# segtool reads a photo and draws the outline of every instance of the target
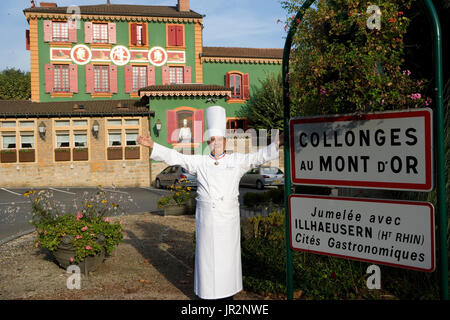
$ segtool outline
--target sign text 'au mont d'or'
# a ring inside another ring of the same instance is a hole
[[[354,115],[345,115],[294,119],[290,120],[290,133],[292,180],[294,184],[335,186],[348,187],[360,187],[374,189],[408,190],[419,191],[431,191],[433,187],[433,171],[432,110],[428,108],[410,110]]]
[[[289,205],[291,244],[291,249],[333,256],[428,272],[434,271],[435,263],[434,208],[430,203],[356,198],[337,198],[320,196],[298,195],[292,195],[289,199]]]

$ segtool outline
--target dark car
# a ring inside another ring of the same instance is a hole
[[[155,183],[155,187],[158,188],[168,187],[173,185],[174,186],[182,182],[184,186],[195,187],[197,186],[197,180],[195,175],[191,175],[185,169],[178,165],[174,166],[170,166],[166,168],[160,173],[156,176]]]
[[[249,171],[242,177],[240,182],[240,186],[248,186],[255,187],[258,189],[262,189],[266,186],[280,186],[284,185],[284,174],[279,168],[275,167],[259,167],[253,169]]]

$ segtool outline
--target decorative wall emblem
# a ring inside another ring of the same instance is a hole
[[[126,65],[130,61],[131,55],[129,49],[124,46],[119,45],[112,48],[112,49],[110,53],[110,57],[113,62],[117,65],[121,66]]]
[[[84,65],[90,62],[90,61],[92,57],[92,52],[86,45],[80,44],[73,47],[70,54],[72,61],[79,65]]]
[[[165,49],[164,49],[160,47],[154,47],[149,51],[148,55],[148,59],[152,65],[159,67],[162,66],[166,63],[168,59],[168,55]]]
[[[183,51],[168,51],[168,63],[182,63],[182,64],[186,63],[185,54],[185,52]]]
[[[108,49],[92,49],[92,61],[95,62],[110,62],[110,50]]]
[[[50,54],[51,60],[60,61],[72,61],[71,56],[71,48],[50,48]]]

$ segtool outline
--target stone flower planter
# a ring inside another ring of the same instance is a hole
[[[64,236],[59,246],[56,250],[52,252],[53,256],[56,260],[60,267],[67,269],[70,265],[75,264],[70,262],[70,258],[75,256],[75,250],[72,244],[73,238],[72,236]],[[95,271],[102,263],[105,259],[105,248],[103,251],[94,256],[87,256],[81,263],[77,264],[80,268],[80,272],[86,273],[90,271]],[[103,245],[103,241],[99,239],[98,243]]]
[[[108,147],[107,152],[107,159],[110,160],[122,160],[123,158],[123,148],[121,147]]]
[[[187,215],[191,215],[195,214],[196,206],[196,200],[194,199],[189,199],[185,204],[180,206],[176,205],[169,205],[165,206],[162,210],[164,211],[164,216],[172,216]]]
[[[23,150],[19,150],[19,162],[34,162],[35,160],[35,150],[33,149],[21,149]]]
[[[125,150],[125,159],[139,159],[140,157],[140,147],[138,146],[134,147],[126,147]]]
[[[73,160],[76,161],[87,161],[88,159],[88,148],[74,148],[73,151]]]
[[[8,150],[2,150],[0,153],[0,158],[2,163],[13,163],[17,162],[17,154],[16,149],[10,149]]]
[[[70,149],[68,148],[58,148],[56,149],[55,150],[55,161],[70,161],[71,156]]]

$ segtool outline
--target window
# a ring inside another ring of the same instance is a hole
[[[132,77],[133,81],[132,92],[136,92],[140,89],[146,87],[147,83],[147,66],[133,66],[132,69]]]
[[[2,148],[5,149],[15,149],[16,147],[16,135],[14,134],[4,134],[2,137],[3,143]]]
[[[82,132],[75,132],[74,135],[74,141],[75,147],[87,147],[87,133],[84,131],[80,131]]]
[[[68,131],[60,131],[56,133],[56,147],[59,148],[69,148],[70,146],[70,136]]]
[[[242,79],[241,75],[237,74],[231,74],[230,77],[230,87],[232,90],[231,97],[234,98],[242,98],[241,90],[242,84]]]
[[[87,126],[87,120],[73,120],[73,126]]]
[[[16,127],[16,122],[14,121],[2,121],[1,126],[4,127]]]
[[[93,43],[108,43],[108,24],[104,24],[94,23],[92,24],[93,28],[93,36],[92,41],[93,39]]]
[[[122,146],[122,136],[121,131],[116,131],[110,130],[108,133],[108,146],[111,147],[118,146]]]
[[[122,120],[120,119],[108,119],[108,125],[111,126],[118,126],[122,125]]]
[[[20,121],[19,126],[22,127],[34,127],[34,121]]]
[[[69,41],[68,23],[66,22],[53,22],[52,25],[52,40],[55,41]]]
[[[244,131],[246,131],[248,127],[248,120],[246,119],[227,119],[227,129],[229,129],[236,130],[241,129]]]
[[[174,46],[180,47],[184,46],[184,30],[183,25],[168,25],[167,30],[168,36],[167,34],[168,42],[168,46],[171,47],[176,47]]]
[[[126,131],[126,146],[135,146],[137,145],[138,131]]]
[[[55,126],[59,127],[63,127],[70,126],[70,120],[56,120],[55,122]]]
[[[125,119],[125,125],[129,125],[138,126],[139,124],[139,119]]]
[[[169,74],[170,84],[183,84],[184,82],[184,68],[182,67],[169,67]]]
[[[34,134],[32,133],[26,133],[24,132],[20,134],[21,143],[21,147],[22,149],[29,148],[34,148]]]
[[[97,92],[109,92],[109,66],[94,66],[94,91]]]
[[[69,78],[69,65],[54,65],[54,86],[53,91],[56,92],[68,92],[70,91]]]

